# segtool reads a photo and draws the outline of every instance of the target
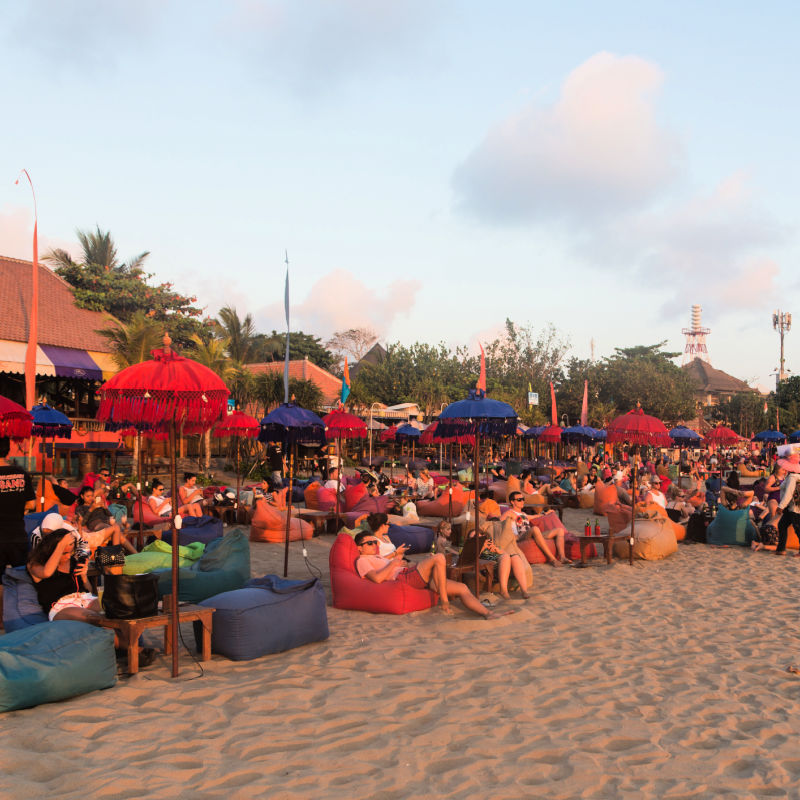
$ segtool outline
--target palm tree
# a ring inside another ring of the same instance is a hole
[[[119,263],[117,255],[117,250],[109,232],[102,232],[98,225],[95,232],[79,230],[75,231],[82,248],[82,257],[80,262],[76,263],[67,251],[59,248],[52,249],[42,257],[42,261],[48,261],[62,268],[93,265],[102,267],[108,270],[131,272],[141,269],[143,263],[149,254],[147,250],[127,262]]]
[[[136,313],[127,325],[120,325],[97,331],[102,336],[108,340],[112,348],[112,357],[119,368],[123,369],[133,364],[147,360],[151,351],[159,346],[164,327],[149,318],[142,312]]]
[[[249,313],[241,320],[236,309],[230,306],[226,306],[219,310],[218,316],[221,327],[227,340],[227,349],[230,359],[239,364],[246,364],[256,333],[252,317]]]

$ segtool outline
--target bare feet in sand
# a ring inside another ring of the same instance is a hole
[[[449,602],[445,603],[441,603],[441,610],[444,615],[451,616],[454,614],[453,610]]]

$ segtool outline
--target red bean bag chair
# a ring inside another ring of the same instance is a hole
[[[285,542],[287,511],[283,511],[268,503],[263,499],[258,499],[255,503],[251,522],[250,535],[250,541]],[[292,517],[289,528],[289,541],[312,538],[313,532],[313,526],[308,522]]]
[[[141,521],[144,527],[157,528],[170,525],[170,517],[162,517],[155,514],[150,507],[144,498],[141,505],[142,511]],[[140,520],[139,511],[139,503],[138,499],[134,501],[132,515],[132,521],[138,526]]]
[[[613,484],[603,484],[599,481],[595,484],[594,503],[593,510],[596,515],[605,515],[605,506],[612,505],[618,503],[618,496],[616,488]]]
[[[565,556],[572,560],[580,559],[580,548],[578,540],[571,534],[567,530],[555,511],[551,511],[544,514],[530,517],[531,524],[539,528],[546,536],[548,531],[561,528],[565,531]],[[547,563],[547,559],[535,541],[531,538],[519,542],[519,548],[531,564]],[[556,544],[555,539],[545,539],[546,544],[552,555],[556,556]],[[596,557],[596,551],[593,544],[586,549],[586,557]]]
[[[622,531],[629,526],[632,515],[632,510],[630,506],[617,503],[605,505],[605,515],[607,519],[610,532],[615,533]]]
[[[322,485],[318,481],[314,481],[307,486],[304,490],[304,495],[306,507],[310,509],[318,510],[319,508],[317,501],[317,494]]]
[[[392,581],[377,584],[358,575],[355,566],[359,553],[352,537],[345,533],[340,533],[331,548],[329,556],[329,564],[333,606],[337,608],[382,613],[403,614],[436,606],[439,595],[427,589],[415,589],[404,584]]]
[[[343,506],[345,511],[350,511],[363,499],[368,496],[367,486],[362,482],[358,482],[347,487],[344,493],[344,502]]]
[[[344,514],[345,524],[350,528],[355,527],[356,522],[359,518],[371,513],[389,513],[393,505],[393,498],[389,495],[382,495],[375,497],[367,496],[363,498],[351,509]]]
[[[324,511],[333,511],[336,507],[336,494],[335,490],[321,487],[317,490],[316,497],[317,509]],[[343,498],[340,498],[340,511],[344,511],[344,502]]]

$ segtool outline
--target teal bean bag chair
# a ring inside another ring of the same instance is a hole
[[[734,545],[747,546],[756,533],[755,525],[750,521],[748,508],[733,510],[720,506],[714,519],[707,528],[706,540],[708,544],[717,545]]]
[[[240,529],[234,529],[226,535],[211,542],[206,547],[202,557],[189,566],[179,570],[178,595],[180,601],[195,603],[221,593],[241,588],[250,577],[250,549],[248,536]],[[172,576],[171,569],[156,571],[159,577],[158,593],[162,596],[172,593]]]
[[[141,552],[125,556],[125,563],[123,567],[123,573],[128,575],[153,572],[167,568],[171,569],[172,561],[172,545],[157,539],[144,547]],[[189,568],[201,558],[204,552],[205,545],[196,542],[191,544],[179,546],[178,555],[179,568],[185,567]]]
[[[61,620],[54,622],[46,622],[24,628],[0,637],[0,711],[9,711],[65,699],[99,689],[109,688],[117,682],[117,671],[113,630],[93,626],[83,622]]]

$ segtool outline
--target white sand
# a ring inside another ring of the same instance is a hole
[[[167,657],[109,690],[0,717],[0,784],[3,797],[34,798],[423,798],[755,798],[800,796],[800,679],[784,670],[800,657],[796,602],[800,559],[683,544],[676,555],[662,562],[594,566],[585,570],[536,566],[533,599],[517,614],[492,622],[476,620],[458,607],[454,620],[436,609],[400,617],[329,609],[330,640],[250,662],[230,662],[215,655],[202,676],[184,650],[181,677],[172,681]],[[282,571],[282,545],[252,544],[253,574]],[[327,557],[332,535],[307,543],[313,561],[322,569],[327,589]],[[298,543],[291,543],[290,576],[306,577]],[[571,528],[578,529],[586,512],[567,512]],[[184,638],[193,645],[190,626],[184,626]]]

